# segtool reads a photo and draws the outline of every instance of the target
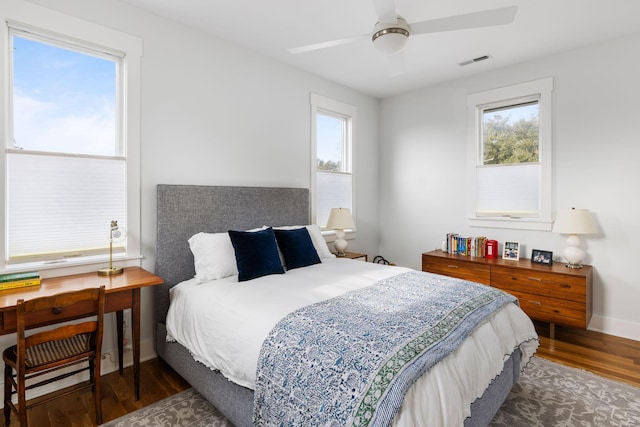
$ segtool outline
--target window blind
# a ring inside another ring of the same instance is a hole
[[[477,217],[498,216],[503,216],[529,218],[540,216],[540,190],[541,164],[520,164],[516,165],[482,166],[477,167],[478,202],[476,212]]]
[[[112,219],[126,228],[126,191],[125,176],[126,159],[117,157],[75,156],[7,150],[8,195],[8,263],[15,263],[55,260],[108,253],[109,247],[109,226]],[[124,242],[114,247],[115,252],[122,251]]]
[[[348,173],[324,172],[318,170],[316,175],[317,197],[317,214],[316,223],[323,228],[327,223],[330,212],[332,208],[339,208],[339,207],[352,209],[352,175]]]

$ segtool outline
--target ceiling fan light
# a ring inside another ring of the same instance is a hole
[[[372,41],[375,47],[380,51],[388,55],[396,53],[402,50],[406,44],[410,33],[410,27],[402,17],[398,16],[396,24],[377,23],[372,34]]]
[[[380,51],[386,54],[391,54],[396,53],[402,50],[406,44],[408,39],[408,36],[402,33],[396,33],[390,32],[381,35],[373,39],[373,43],[376,48]]]

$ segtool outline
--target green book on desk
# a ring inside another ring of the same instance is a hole
[[[0,275],[0,283],[11,282],[25,280],[36,279],[40,279],[40,276],[38,272],[24,272],[22,273],[18,273],[4,274]]]
[[[24,273],[16,273],[6,274],[0,275],[0,290],[11,289],[31,286],[40,285],[41,281],[41,278],[38,272],[26,272]]]

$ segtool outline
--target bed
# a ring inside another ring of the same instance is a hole
[[[209,362],[193,348],[187,349],[167,333],[167,316],[170,311],[171,291],[175,286],[173,311],[183,288],[192,288],[212,292],[215,286],[230,286],[229,281],[238,280],[232,277],[214,281],[214,285],[200,286],[194,285],[196,273],[193,256],[188,243],[190,238],[199,233],[223,233],[229,230],[244,230],[309,224],[309,193],[307,189],[292,188],[205,186],[157,185],[157,240],[155,273],[164,279],[164,284],[154,288],[156,339],[156,349],[158,354],[236,426],[253,426],[254,415],[259,414],[263,402],[267,413],[275,411],[264,399],[263,371],[258,369],[256,386],[251,378],[246,382],[228,373],[226,377],[219,370],[208,367]],[[455,381],[446,378],[446,369],[442,367],[450,363],[466,364],[464,357],[482,360],[475,352],[486,350],[472,349],[473,342],[483,342],[483,332],[492,327],[499,333],[510,324],[519,324],[517,333],[506,329],[503,335],[518,335],[514,344],[503,344],[511,349],[503,352],[490,363],[496,372],[481,380],[473,376],[467,379],[481,392],[469,392],[467,385],[459,386],[460,392],[477,394],[466,403],[468,416],[456,425],[485,426],[489,423],[517,380],[520,371],[537,346],[537,337],[531,323],[514,304],[509,303],[489,320],[480,321],[479,326],[455,349],[454,353],[405,386],[406,396],[396,404],[401,407],[392,417],[394,425],[423,425],[418,421],[425,418],[418,407],[426,401],[443,400],[439,405],[445,407],[458,405],[455,397],[442,397],[453,392],[432,385]],[[259,282],[261,290],[269,286],[280,286],[275,279],[284,279],[312,283],[315,277],[330,276],[329,269],[347,270],[350,275],[370,275],[377,286],[386,280],[414,277],[424,280],[423,273],[400,268],[374,265],[360,261],[328,259],[323,258],[320,264],[289,271],[284,274],[243,282],[252,286]],[[264,369],[272,364],[261,352],[258,366]],[[434,276],[432,280],[443,281],[443,276]],[[361,285],[366,291],[374,286]],[[453,365],[454,370],[467,368]],[[171,325],[176,321],[170,315]],[[248,365],[256,362],[249,358]],[[513,320],[508,316],[516,316],[518,320]],[[227,376],[234,378],[235,382],[229,380]]]

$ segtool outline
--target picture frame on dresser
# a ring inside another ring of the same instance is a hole
[[[503,249],[503,259],[508,260],[514,261],[518,261],[520,257],[520,246],[519,242],[505,242]]]
[[[535,249],[532,249],[531,262],[544,265],[553,265],[553,254],[551,251],[547,251]]]

